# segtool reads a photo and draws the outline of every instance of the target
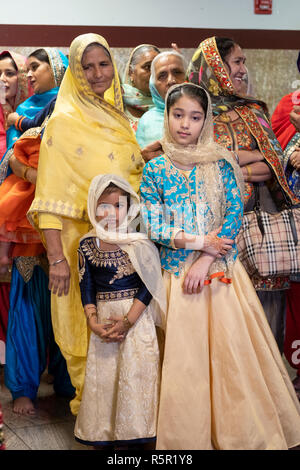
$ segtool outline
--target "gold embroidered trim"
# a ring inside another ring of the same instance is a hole
[[[4,181],[7,175],[7,173],[9,162],[10,159],[13,154],[13,147],[6,152],[6,153],[1,163],[0,170],[0,185]]]
[[[55,82],[56,87],[59,87],[61,83],[64,76],[65,70],[66,70],[61,57],[58,50],[54,48],[50,48],[46,47],[44,49],[48,56],[51,66],[51,68]]]
[[[81,249],[79,247],[78,252],[78,266],[79,282],[81,282],[84,276],[85,272],[85,258],[83,253]]]
[[[48,277],[49,271],[49,267],[47,258],[45,254],[39,256],[17,257],[15,259],[16,268],[22,277],[25,283],[28,283],[32,277],[35,266],[40,266]]]
[[[128,255],[126,253],[128,260],[123,260],[125,261],[124,263],[121,261],[117,268],[117,271],[113,278],[109,281],[109,284],[111,284],[117,279],[121,279],[125,276],[128,276],[134,273],[135,273],[135,269],[134,269],[130,260],[128,257]]]
[[[27,215],[30,221],[35,227],[39,227],[38,218],[38,213],[49,213],[64,216],[78,220],[84,221],[88,222],[89,220],[86,207],[80,206],[63,201],[59,200],[59,201],[52,199],[45,201],[36,197],[33,202]]]
[[[36,128],[31,128],[25,131],[19,139],[21,140],[22,139],[29,137],[36,137],[41,133],[42,129],[42,127],[34,127]]]
[[[110,281],[109,283],[112,284],[116,279],[120,279],[125,276],[129,276],[135,272],[129,257],[127,253],[120,249],[113,251],[103,251],[98,248],[95,238],[91,238],[85,240],[81,247],[81,255],[85,254],[90,262],[94,265],[98,267],[109,267],[113,266],[117,269],[116,273]],[[84,276],[84,270],[82,266],[79,275]]]
[[[202,42],[202,51],[205,59],[210,68],[212,69],[218,81],[217,87],[223,90],[227,91],[230,95],[234,93],[234,87],[218,50],[216,41],[215,37],[211,37]]]
[[[96,299],[98,302],[111,301],[115,301],[119,300],[126,299],[134,298],[137,293],[139,289],[140,288],[135,288],[131,289],[128,289],[116,291],[108,292],[98,292],[96,295]]]

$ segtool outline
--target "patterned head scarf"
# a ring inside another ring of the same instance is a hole
[[[273,194],[273,198],[280,207],[285,208],[290,202],[297,204],[299,201],[288,187],[282,164],[283,158],[282,151],[279,145],[270,123],[269,116],[266,104],[259,100],[249,97],[238,95],[236,92],[218,49],[216,41],[216,37],[211,37],[201,42],[198,48],[194,54],[188,68],[188,74],[189,80],[193,83],[200,84],[210,95],[212,103],[213,114],[217,115],[234,109],[247,126],[250,132],[254,137],[260,151],[271,168],[275,177],[268,184],[269,188]]]
[[[33,94],[33,90],[29,84],[27,77],[26,57],[12,51],[8,50],[6,51],[2,51],[0,55],[0,59],[4,54],[8,54],[14,62],[17,68],[18,76],[18,83],[17,92],[13,106],[8,103],[2,105],[4,112],[5,119],[10,113],[15,111],[17,107],[29,97]]]
[[[231,80],[217,47],[216,37],[212,37],[203,41],[199,46],[192,58],[188,68],[187,73],[190,82],[195,83],[200,85],[208,91],[211,97],[214,114],[219,114],[230,110],[238,106],[247,104],[250,105],[255,103],[262,107],[267,114],[267,107],[265,103],[259,100],[237,94]]]
[[[59,87],[61,83],[65,73],[68,66],[68,60],[66,56],[56,48],[50,48],[44,47],[46,48],[43,48],[47,54],[49,59],[50,65],[54,78],[55,83],[55,87]]]

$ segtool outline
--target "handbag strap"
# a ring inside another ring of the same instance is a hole
[[[254,207],[254,211],[256,215],[257,219],[258,226],[262,235],[263,238],[265,234],[265,231],[261,213],[259,187],[257,183],[253,183],[254,187],[254,194],[255,198]],[[294,205],[290,204],[292,203],[286,199],[287,207],[287,211],[292,234],[295,245],[297,246],[298,242],[298,236],[296,224],[294,216],[293,209],[298,209],[300,208],[300,204]]]
[[[255,199],[254,204],[254,209],[253,209],[256,216],[257,220],[258,227],[261,233],[262,237],[264,237],[265,233],[264,225],[263,224],[261,212],[260,201],[259,188],[257,183],[253,183],[254,189],[254,195]]]
[[[286,201],[287,208],[289,219],[291,229],[294,242],[297,247],[298,241],[298,236],[296,224],[294,216],[293,209],[299,209],[300,207],[300,203],[296,204],[298,205],[293,205],[291,201],[291,200],[288,199],[286,193],[284,192],[285,201]]]

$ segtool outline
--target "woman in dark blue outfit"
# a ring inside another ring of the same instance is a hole
[[[144,234],[134,232],[100,227],[100,222],[108,211],[112,218],[115,210],[116,226],[126,228],[127,215],[127,206],[130,194],[130,208],[138,207],[138,198],[127,182],[116,175],[100,175],[93,179],[89,192],[88,207],[90,219],[94,229],[81,240],[79,250],[79,277],[82,302],[91,332],[82,400],[75,427],[75,438],[84,444],[96,446],[112,446],[116,447],[150,443],[155,440],[160,374],[159,350],[155,324],[159,318],[157,304],[163,305],[164,293],[158,251]],[[127,203],[121,201],[122,197]]]

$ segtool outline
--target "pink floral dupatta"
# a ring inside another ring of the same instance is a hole
[[[3,54],[9,54],[14,62],[17,68],[18,72],[18,87],[13,106],[8,103],[0,104],[0,158],[3,156],[6,150],[6,135],[7,125],[6,121],[8,114],[15,111],[19,104],[23,102],[33,94],[33,91],[30,86],[28,82],[27,76],[26,57],[12,51],[8,50],[9,51],[2,51],[0,54],[0,59]]]

